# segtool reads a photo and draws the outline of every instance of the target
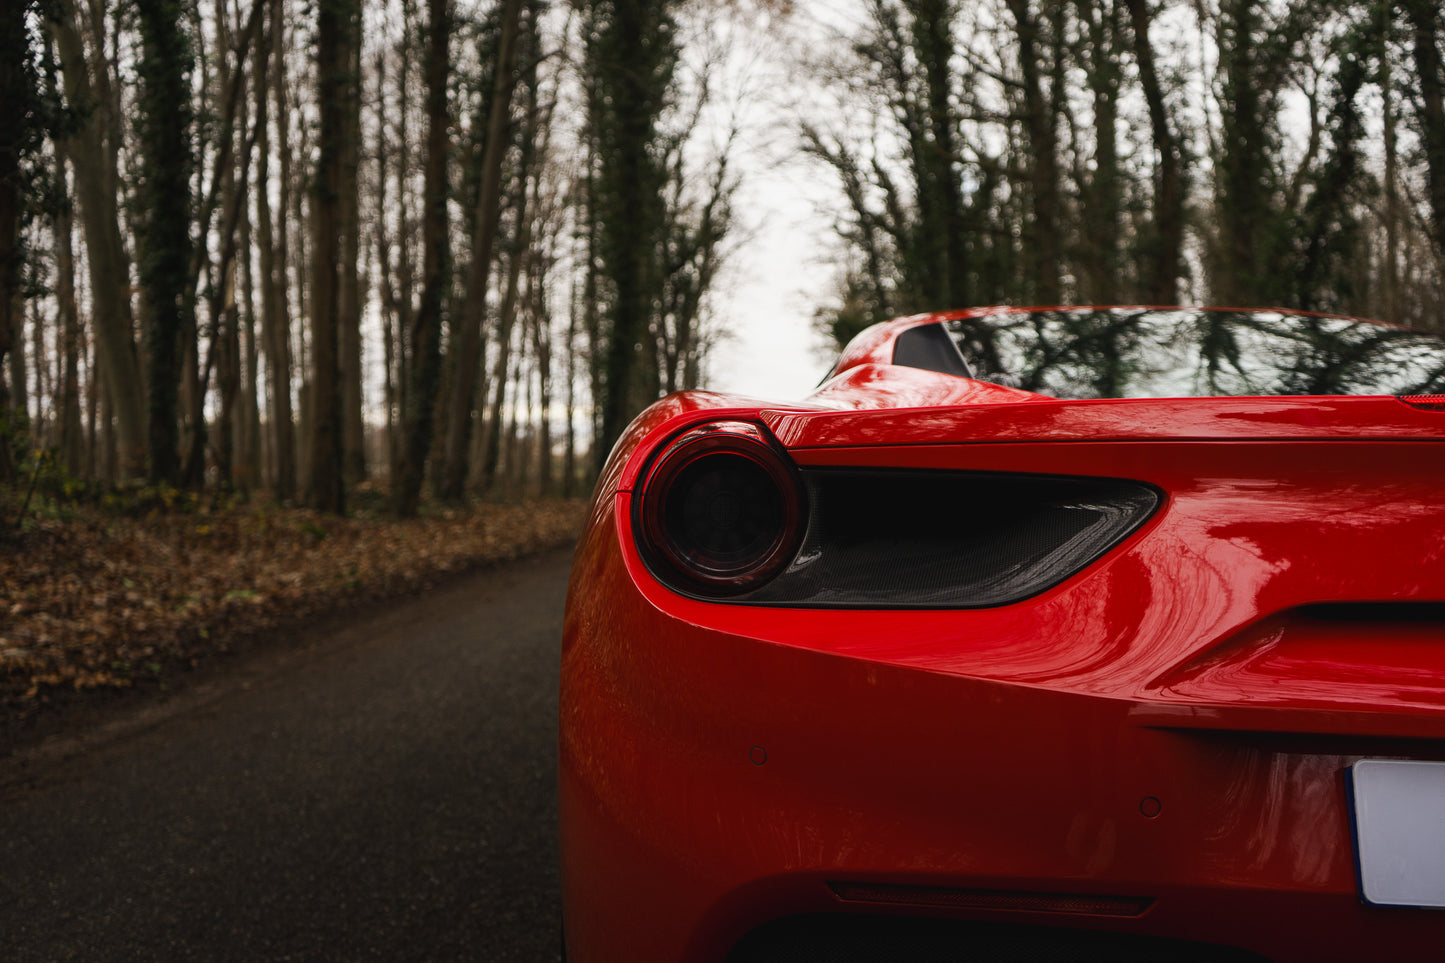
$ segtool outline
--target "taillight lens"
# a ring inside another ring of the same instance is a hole
[[[805,495],[795,467],[756,425],[744,422],[716,422],[690,430],[672,442],[652,464],[640,486],[634,514],[642,554],[655,575],[673,587],[696,594],[723,597],[749,592],[770,580],[788,566],[801,543],[806,517]]]
[[[1398,395],[1397,397],[1401,401],[1415,408],[1432,411],[1438,411],[1445,410],[1445,395],[1437,394]]]

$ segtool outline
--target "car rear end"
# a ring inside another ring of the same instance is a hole
[[[1387,397],[1058,401],[1001,397],[927,407],[840,411],[761,409],[718,398],[666,402],[639,422],[604,481],[575,565],[563,653],[561,800],[568,944],[574,960],[868,959],[1168,959],[1371,960],[1429,958],[1445,940],[1438,827],[1445,822],[1445,504],[1445,412]],[[715,508],[711,472],[753,472],[748,497]],[[756,535],[742,546],[708,530],[709,504],[729,532],[745,514]],[[890,372],[891,391],[929,395],[934,374]],[[864,364],[841,374],[835,393],[871,376]],[[956,377],[954,391],[990,391]]]

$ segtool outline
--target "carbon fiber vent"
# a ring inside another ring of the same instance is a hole
[[[1141,483],[1119,480],[1014,474],[837,470],[805,470],[810,515],[806,537],[792,564],[772,581],[735,601],[756,604],[848,608],[966,608],[1010,604],[1046,590],[1086,567],[1142,524],[1160,504],[1158,491]]]

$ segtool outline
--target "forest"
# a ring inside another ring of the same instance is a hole
[[[1295,307],[1440,331],[1445,234],[1445,14],[1437,0],[846,0],[11,0],[0,8],[0,490],[6,526],[34,497],[83,499],[123,490],[208,492],[343,515],[362,491],[407,518],[425,502],[583,494],[624,425],[653,398],[703,382],[729,260],[758,216],[739,204],[749,170],[728,68],[768,34],[768,121],[789,160],[828,185],[830,296],[815,308],[820,340],[841,344],[867,324],[915,311],[993,304],[1202,304]]]

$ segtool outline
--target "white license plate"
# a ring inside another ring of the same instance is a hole
[[[1350,770],[1353,823],[1362,898],[1368,903],[1389,906],[1445,907],[1445,762],[1364,759],[1355,763]]]

